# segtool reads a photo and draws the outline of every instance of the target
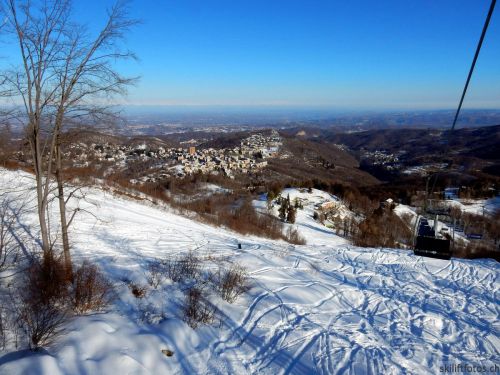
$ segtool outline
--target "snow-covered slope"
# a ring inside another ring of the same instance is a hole
[[[337,197],[321,190],[313,189],[309,192],[305,189],[287,188],[282,191],[281,196],[285,198],[289,197],[292,205],[298,198],[304,208],[296,210],[296,221],[293,225],[284,223],[285,230],[290,226],[296,228],[306,241],[307,245],[320,246],[347,245],[349,241],[339,236],[335,235],[334,231],[313,218],[315,210],[324,204],[337,204],[337,215],[342,218],[353,215]],[[267,197],[264,193],[254,203],[255,208],[262,212],[267,212]],[[279,204],[273,201],[272,213],[278,218]]]
[[[86,190],[86,201],[78,203],[93,215],[81,211],[71,232],[75,262],[87,259],[97,262],[114,281],[120,298],[107,312],[73,319],[67,334],[45,352],[32,354],[24,351],[0,353],[0,374],[6,374],[273,374],[399,374],[404,373],[435,374],[443,364],[497,364],[500,357],[500,300],[498,263],[490,260],[458,260],[446,261],[415,257],[409,252],[386,249],[366,249],[349,246],[323,228],[299,228],[309,244],[301,247],[254,237],[245,237],[223,229],[201,224],[162,209],[114,196],[97,188]],[[253,288],[233,304],[216,301],[220,323],[193,330],[179,318],[179,291],[171,284],[159,290],[149,290],[146,300],[135,299],[121,280],[126,279],[145,284],[145,265],[149,259],[194,250],[202,256],[225,257],[246,267],[251,277]],[[0,190],[15,183],[24,186],[30,183],[24,173],[0,170]],[[27,230],[34,230],[35,218],[31,212],[22,218]],[[143,319],[143,310],[156,312],[159,319]],[[174,350],[174,355],[168,358],[161,353],[162,349]]]
[[[500,210],[500,195],[489,199],[479,200],[469,200],[465,199],[459,200],[449,200],[445,203],[450,207],[454,207],[458,208],[462,211],[468,213],[479,215],[483,215],[494,214],[498,210]]]

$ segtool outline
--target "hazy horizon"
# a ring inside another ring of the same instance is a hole
[[[382,127],[399,125],[404,126],[428,126],[446,128],[451,125],[456,109],[422,110],[349,110],[335,109],[324,107],[256,106],[147,106],[133,105],[135,106],[121,106],[122,114],[134,122],[139,123],[180,125],[185,126],[210,126],[217,125],[228,126],[232,125],[239,126],[261,126],[265,125],[274,126],[300,124],[304,126],[350,126],[365,125]],[[500,124],[500,109],[465,109],[461,113],[457,123],[457,127],[470,126],[488,126]]]

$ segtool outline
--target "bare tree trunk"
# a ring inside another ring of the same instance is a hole
[[[64,192],[64,184],[62,174],[62,165],[61,146],[59,138],[56,143],[56,158],[55,173],[57,185],[60,217],[61,228],[65,269],[67,279],[72,281],[73,277],[72,263],[71,258],[69,239],[68,232],[68,227],[69,227],[66,214],[66,204]]]
[[[51,249],[50,245],[49,232],[46,218],[48,201],[47,196],[44,192],[43,169],[43,158],[41,148],[39,142],[39,137],[35,129],[30,137],[30,144],[32,149],[33,163],[36,181],[37,201],[37,205],[40,229],[40,234],[42,242],[42,248],[44,256],[48,255]]]

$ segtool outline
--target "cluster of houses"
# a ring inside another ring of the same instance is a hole
[[[400,166],[400,160],[398,156],[394,154],[381,150],[374,151],[365,151],[362,155],[364,159],[369,159],[373,165],[382,165],[389,169],[398,169]]]
[[[260,133],[251,135],[240,142],[240,146],[228,149],[215,149],[211,148],[198,150],[194,147],[190,147],[187,151],[177,155],[176,160],[182,165],[181,169],[177,167],[175,168],[180,174],[205,173],[222,173],[233,178],[235,173],[249,173],[264,168],[267,164],[267,159],[276,156],[282,143],[278,133],[274,129],[268,137]]]
[[[264,168],[268,163],[266,159],[277,156],[282,144],[281,139],[276,131],[272,131],[270,135],[254,134],[242,140],[239,147],[216,149],[212,148],[198,149],[193,146],[186,148],[149,147],[144,144],[135,146],[129,145],[120,145],[107,143],[99,144],[93,143],[89,145],[82,143],[75,143],[70,146],[67,157],[74,161],[76,167],[86,167],[92,162],[113,164],[125,169],[130,163],[150,161],[149,169],[145,171],[132,182],[149,182],[168,177],[180,177],[196,173],[221,173],[231,177],[238,173],[250,173]]]
[[[177,160],[183,168],[175,168],[181,174],[206,173],[220,172],[232,177],[235,172],[242,173],[248,173],[257,169],[261,169],[267,165],[267,161],[262,158],[251,155],[246,155],[240,152],[238,148],[226,150],[227,149],[216,149],[210,148],[196,151],[194,147],[189,147],[192,152],[185,154],[183,153],[177,156]]]
[[[276,157],[282,144],[282,141],[277,131],[272,129],[270,136],[264,136],[260,133],[252,135],[245,139],[241,141],[241,144],[239,150],[241,154],[248,157],[252,157],[256,154],[260,155],[261,158],[265,158]]]

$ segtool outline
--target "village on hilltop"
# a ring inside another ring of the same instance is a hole
[[[220,173],[233,178],[236,173],[249,173],[257,171],[267,166],[267,159],[277,156],[282,145],[282,141],[277,131],[273,129],[268,136],[260,133],[253,134],[241,141],[238,147],[217,149],[213,148],[197,149],[194,145],[187,148],[166,148],[161,146],[113,144],[108,142],[87,144],[82,142],[71,144],[65,155],[66,160],[74,160],[74,167],[86,167],[92,163],[104,165],[111,164],[125,169],[134,163],[147,162],[151,173],[145,173],[141,177],[131,180],[132,183],[154,182],[159,179],[171,177],[181,177],[197,173],[207,174],[211,173],[216,174]]]

